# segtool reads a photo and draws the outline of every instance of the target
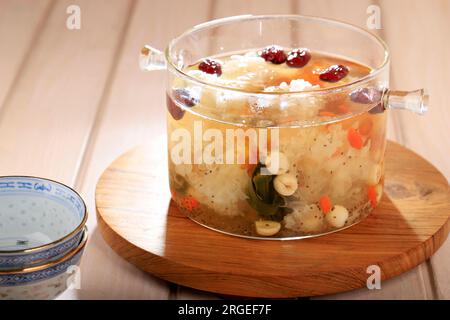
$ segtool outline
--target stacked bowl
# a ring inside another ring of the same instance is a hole
[[[72,189],[58,182],[42,178],[21,176],[5,176],[0,178],[0,299],[52,299],[61,293],[68,287],[76,272],[87,241],[88,235],[86,226],[87,212],[85,204],[81,197]]]

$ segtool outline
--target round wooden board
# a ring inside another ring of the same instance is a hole
[[[161,154],[165,147],[165,139],[157,139],[152,145],[135,149],[121,156],[108,167],[99,180],[96,191],[97,216],[101,232],[107,243],[121,256],[138,267],[161,278],[181,285],[222,294],[240,296],[281,298],[332,294],[366,286],[368,265],[379,265],[383,280],[400,274],[416,266],[431,256],[443,243],[449,231],[450,193],[448,182],[433,166],[413,152],[397,144],[389,142],[386,157],[386,189],[380,206],[367,218],[357,225],[343,231],[321,237],[301,240],[283,241],[252,240],[229,236],[207,229],[193,222],[181,214],[170,200],[167,175],[167,166]]]

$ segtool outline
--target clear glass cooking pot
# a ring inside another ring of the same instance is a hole
[[[321,18],[292,15],[253,16],[249,15],[215,20],[194,27],[171,41],[164,53],[145,45],[141,51],[140,66],[145,71],[167,69],[167,106],[169,175],[172,199],[187,216],[206,227],[232,235],[260,239],[298,239],[326,234],[352,226],[370,214],[380,201],[384,182],[384,155],[386,143],[386,122],[389,109],[407,109],[419,114],[426,113],[428,97],[423,89],[412,91],[394,91],[389,89],[389,52],[385,43],[378,37],[362,29],[345,23]],[[207,77],[194,77],[186,70],[205,57],[215,57],[227,54],[254,51],[273,44],[286,48],[306,47],[313,52],[328,53],[370,67],[370,73],[356,80],[326,88],[303,88],[286,92],[260,92],[216,82]],[[341,110],[331,114],[320,113],[324,106]]]

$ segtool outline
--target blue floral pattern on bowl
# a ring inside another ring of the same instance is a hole
[[[79,270],[73,267],[79,265],[82,256],[88,239],[88,233],[86,228],[84,228],[81,242],[74,249],[58,260],[47,264],[17,271],[8,271],[0,272],[0,299],[50,299],[54,298],[67,289],[71,279]]]
[[[79,243],[83,233],[83,228],[87,218],[86,208],[82,199],[74,190],[60,183],[46,179],[31,177],[12,176],[8,177],[0,177],[0,271],[22,269],[57,260],[76,247]]]
[[[37,271],[28,273],[20,274],[5,274],[7,275],[0,274],[0,287],[5,287],[9,286],[22,285],[22,284],[45,280],[45,279],[54,277],[64,272],[71,266],[77,264],[83,254],[83,250],[78,252],[78,253],[68,260],[47,269]]]
[[[73,237],[67,240],[56,246],[46,250],[38,251],[34,253],[28,254],[4,255],[0,255],[0,270],[9,270],[13,269],[24,268],[38,264],[42,262],[50,262],[59,259],[72,249],[76,247],[79,243],[84,232],[80,231]]]

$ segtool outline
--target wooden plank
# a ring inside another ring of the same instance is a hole
[[[448,158],[450,146],[448,123],[450,122],[449,104],[447,84],[450,80],[450,63],[448,59],[450,52],[450,44],[447,40],[446,32],[450,29],[450,2],[443,0],[429,2],[396,0],[398,1],[382,1],[382,14],[386,40],[391,49],[392,59],[391,67],[392,73],[392,86],[399,89],[412,89],[425,87],[430,95],[430,110],[423,118],[407,112],[392,112],[391,114],[402,143],[425,157],[450,179],[450,162]],[[448,276],[450,272],[450,243],[448,239],[441,249],[431,258],[428,273],[431,275],[435,298],[450,299],[450,280]],[[401,19],[398,12],[402,12]]]
[[[391,112],[392,117],[398,118],[397,125],[398,135],[404,144],[421,154],[441,170],[448,179],[450,178],[450,163],[448,159],[448,151],[450,147],[450,140],[443,138],[449,135],[448,124],[450,120],[448,105],[447,85],[450,79],[450,63],[448,59],[450,52],[450,44],[446,39],[445,31],[450,29],[450,3],[445,0],[429,2],[396,0],[398,1],[382,1],[382,18],[384,29],[383,35],[391,50],[391,87],[408,90],[425,87],[430,95],[430,110],[423,118],[408,112]],[[395,12],[407,6],[410,10],[404,10],[401,20]]]
[[[22,174],[43,176],[58,180],[70,185],[74,184],[87,141],[97,114],[97,108],[109,76],[111,68],[116,62],[115,54],[120,47],[121,35],[127,21],[131,2],[120,0],[109,1],[105,0],[93,1],[81,0],[77,2],[81,9],[81,30],[67,30],[66,25],[66,9],[73,1],[57,1],[48,18],[39,32],[9,97],[1,110],[0,127],[0,153],[0,174]],[[117,275],[104,273],[113,287]],[[95,247],[95,231],[91,228],[91,240]],[[16,29],[14,21],[10,21],[8,28]],[[89,296],[91,292],[79,291],[80,294]],[[123,275],[127,270],[125,265]]]
[[[362,289],[343,294],[323,297],[327,299],[377,299],[398,298],[421,299],[428,299],[433,297],[431,282],[426,264],[422,264],[417,268],[409,272],[387,281],[382,284],[382,290],[372,290]],[[365,28],[368,16],[367,11],[368,6],[376,3],[369,1],[346,0],[342,1],[338,0],[317,0],[313,2],[309,1],[300,0],[296,2],[296,13],[330,18],[350,23]],[[382,23],[382,30],[370,30],[372,32],[382,36],[393,30],[402,30],[399,27],[385,24],[384,18],[387,13],[402,12],[406,10],[394,11],[396,9],[386,9],[384,2],[381,7]],[[389,119],[388,134],[389,138],[402,143],[401,134],[395,129],[396,119]],[[395,71],[395,60],[391,65]],[[395,21],[399,20],[397,15]],[[415,12],[412,14],[419,14]]]
[[[66,9],[71,1],[57,1],[30,54],[9,98],[5,103],[1,111],[0,126],[0,153],[0,174],[16,174],[39,175],[56,179],[71,185],[74,181],[84,146],[96,113],[96,107],[105,83],[118,41],[118,34],[125,20],[124,14],[129,3],[120,0],[94,2],[85,0],[78,2],[82,9],[83,26],[81,30],[68,30],[65,26],[67,16]]]
[[[133,15],[122,46],[122,50],[116,62],[116,67],[100,104],[100,111],[93,132],[92,139],[89,141],[77,184],[83,195],[91,212],[91,216],[88,222],[92,235],[82,267],[83,285],[80,296],[69,292],[64,297],[71,298],[77,297],[127,299],[165,299],[174,297],[176,288],[170,296],[167,283],[142,272],[115,254],[106,244],[96,228],[94,192],[97,181],[100,175],[110,162],[134,145],[148,143],[158,137],[165,139],[165,74],[162,70],[144,74],[138,67],[139,51],[145,43],[163,50],[171,39],[193,25],[206,21],[209,10],[209,1],[205,0],[189,2],[181,0],[174,1],[138,1],[133,11]],[[180,12],[191,12],[196,14],[180,15]],[[165,150],[160,150],[163,155]]]
[[[51,8],[52,2],[48,0],[39,1],[15,0],[6,0],[0,2],[0,50],[1,54],[0,65],[0,109],[8,95],[8,93],[20,75],[24,65],[23,61],[25,61],[32,50],[34,44],[39,35]]]
[[[360,27],[366,28],[366,24],[368,15],[366,13],[368,6],[374,3],[373,1],[365,0],[360,1],[356,0],[317,0],[313,1],[301,0],[294,0],[294,13],[304,15],[321,17],[338,20],[344,22],[350,23]]]
[[[224,17],[240,15],[251,14],[255,15],[274,14],[290,14],[292,11],[293,2],[289,0],[279,0],[275,1],[269,0],[248,0],[244,1],[240,0],[215,0],[212,7],[211,14],[211,19],[215,19]]]

